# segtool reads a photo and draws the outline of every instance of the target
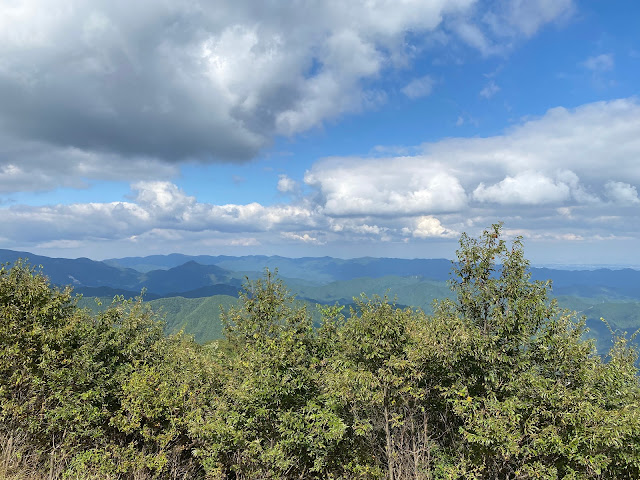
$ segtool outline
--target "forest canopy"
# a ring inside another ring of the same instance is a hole
[[[584,319],[561,309],[550,297],[550,282],[531,281],[522,241],[505,242],[499,225],[494,225],[477,238],[462,235],[450,283],[454,296],[435,303],[432,316],[411,308],[399,308],[388,298],[362,296],[348,312],[338,306],[322,308],[322,324],[316,327],[308,310],[296,301],[276,274],[266,271],[263,278],[245,284],[237,305],[224,311],[225,339],[201,346],[183,334],[164,336],[161,319],[142,301],[117,300],[105,311],[94,314],[79,308],[70,288],[55,289],[43,273],[21,262],[0,269],[0,474],[3,478],[104,479],[256,479],[635,479],[640,478],[640,383],[636,366],[638,353],[625,337],[618,338],[606,355],[598,355],[592,342],[584,339]]]

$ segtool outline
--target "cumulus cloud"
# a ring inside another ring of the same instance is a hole
[[[144,0],[123,6],[122,1],[69,1],[54,5],[45,0],[0,3],[0,167],[0,187],[8,191],[41,190],[62,186],[78,188],[85,185],[85,179],[127,178],[123,171],[131,171],[133,179],[145,178],[137,173],[144,170],[155,179],[168,179],[172,169],[158,163],[236,161],[250,160],[278,135],[294,135],[348,112],[356,112],[386,100],[386,92],[374,83],[384,71],[412,64],[413,39],[443,29],[458,33],[452,37],[487,52],[497,45],[533,34],[541,25],[555,20],[570,8],[571,1],[488,2],[472,0],[377,2],[373,8],[367,0],[257,4],[251,0],[194,4],[173,0],[160,3]],[[422,77],[405,86],[404,93],[412,98],[428,95],[433,85],[430,77]],[[33,180],[23,173],[27,168]]]
[[[318,162],[305,174],[305,182],[320,191],[323,199],[323,210],[325,214],[333,216],[374,215],[418,215],[437,212],[455,211],[464,207],[467,201],[465,193],[457,178],[449,173],[443,165],[418,157],[400,157],[364,161],[360,159],[336,158]]]
[[[537,205],[551,203],[560,203],[570,198],[570,188],[566,183],[554,180],[536,172],[527,171],[518,174],[514,177],[508,176],[498,183],[488,186],[481,182],[473,193],[473,198],[481,202],[493,202],[503,204]]]
[[[457,236],[457,232],[481,229],[501,218],[514,231],[526,231],[529,238],[550,241],[572,239],[587,242],[605,238],[640,238],[640,214],[637,187],[640,183],[637,161],[640,156],[640,105],[634,98],[584,105],[575,109],[553,108],[541,117],[524,120],[500,135],[484,138],[451,138],[406,150],[412,154],[380,157],[325,158],[318,161],[304,174],[306,196],[298,195],[284,203],[269,206],[256,203],[219,205],[201,202],[169,181],[134,181],[130,201],[41,206],[16,205],[0,209],[4,240],[0,244],[12,248],[22,243],[63,247],[83,242],[181,242],[193,239],[219,247],[237,242],[260,242],[261,248],[286,238],[289,246],[320,245],[340,241],[378,242],[407,240],[410,244]],[[297,180],[282,176],[281,190],[287,190]]]
[[[284,239],[292,240],[309,244],[315,244],[317,245],[325,243],[320,241],[319,242],[318,238],[311,236],[307,233],[300,234],[292,232],[282,232],[281,235]]]
[[[380,2],[372,9],[366,1],[286,4],[258,7],[249,0],[188,6],[179,0],[161,3],[142,1],[124,10],[117,2],[68,2],[56,9],[44,0],[32,0],[15,5],[11,3],[0,5],[0,96],[3,100],[2,123],[13,135],[60,146],[132,156],[145,155],[172,161],[195,157],[206,160],[240,160],[250,158],[276,133],[292,134],[321,124],[323,120],[361,107],[366,95],[359,80],[378,74],[402,43],[406,32],[426,32],[438,27],[444,16],[469,9],[472,0],[441,2]]]
[[[14,138],[10,138],[0,132],[0,193],[53,190],[58,187],[77,188],[84,188],[88,186],[88,180],[93,179],[124,181],[133,181],[146,179],[151,175],[156,179],[170,179],[178,174],[177,166],[148,157],[129,157],[101,152],[97,152],[66,146],[55,147],[42,142],[28,141],[19,141]]]
[[[640,199],[636,187],[624,182],[613,181],[609,181],[604,185],[606,197],[611,201],[617,204],[624,205],[635,205],[640,204]]]
[[[297,191],[299,187],[296,181],[292,179],[286,174],[281,174],[278,181],[277,186],[277,190],[282,193],[293,193]]]
[[[423,238],[438,237],[451,238],[459,235],[459,233],[445,228],[438,219],[432,216],[422,216],[417,219],[415,227],[412,232],[413,237]]]
[[[348,217],[355,224],[368,224],[386,228],[385,236],[400,232],[413,238],[425,238],[429,235],[413,235],[416,218],[437,218],[446,230],[454,232],[477,226],[481,228],[499,219],[516,224],[528,224],[529,229],[554,230],[570,223],[575,231],[565,232],[587,238],[586,229],[613,229],[628,233],[640,229],[640,221],[622,221],[615,208],[637,204],[638,198],[635,185],[640,183],[637,161],[640,156],[640,106],[635,98],[589,104],[573,109],[555,108],[538,118],[525,120],[501,135],[484,138],[453,138],[423,145],[420,154],[379,158],[329,158],[317,162],[306,172],[305,181],[316,193],[315,201],[323,215],[331,218],[335,229],[345,228],[335,220]],[[425,223],[424,232],[439,232],[433,223]],[[615,173],[615,177],[629,179],[627,184],[610,177]],[[614,173],[611,169],[612,164],[617,165]],[[398,221],[406,217],[405,225]]]
[[[247,247],[260,246],[260,242],[255,238],[251,237],[249,238],[234,238],[230,243],[231,246],[238,246]]]
[[[46,242],[58,240],[69,240],[86,239],[92,237],[106,240],[137,236],[153,230],[167,232],[175,231],[244,232],[262,232],[285,228],[291,230],[313,227],[318,221],[316,213],[302,206],[290,205],[264,206],[258,203],[217,205],[197,202],[195,198],[187,195],[173,184],[166,182],[140,182],[131,186],[137,193],[133,202],[94,203],[50,206],[13,206],[0,210],[0,218],[8,235],[16,242]]]

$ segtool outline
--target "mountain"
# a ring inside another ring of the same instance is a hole
[[[189,298],[214,294],[236,295],[245,277],[257,278],[266,267],[277,271],[299,295],[310,298],[322,298],[322,292],[312,297],[308,290],[315,286],[327,288],[333,282],[356,280],[356,284],[365,281],[360,279],[378,279],[400,277],[442,282],[449,279],[452,266],[450,261],[443,259],[403,259],[366,257],[353,259],[340,259],[328,257],[289,258],[276,256],[190,256],[179,254],[130,257],[99,262],[85,258],[71,259],[45,257],[23,252],[0,250],[0,262],[12,262],[21,257],[28,257],[33,265],[41,264],[53,283],[60,285],[70,284],[77,288],[106,287],[135,294],[146,288],[149,296],[167,296],[178,294]],[[531,268],[532,278],[539,280],[553,280],[553,294],[593,298],[599,297],[618,300],[640,300],[640,271],[632,269],[561,270],[546,268]],[[354,290],[369,291],[363,286],[350,288],[339,298],[349,298]],[[131,268],[142,265],[142,271]]]
[[[204,265],[215,265],[236,272],[260,272],[267,268],[271,270],[278,269],[279,275],[308,281],[319,284],[365,277],[375,278],[392,275],[401,276],[421,275],[434,280],[448,280],[451,269],[451,261],[444,259],[406,259],[365,257],[353,259],[341,259],[330,257],[313,257],[291,258],[276,256],[245,256],[241,257],[223,256],[189,256],[178,254],[172,254],[104,260],[109,265],[128,268],[138,268],[145,272],[151,269],[167,269],[192,261]]]
[[[154,270],[141,275],[139,286],[147,288],[149,292],[160,294],[179,293],[191,291],[205,287],[209,287],[216,285],[224,284],[231,287],[237,287],[236,290],[242,285],[242,280],[233,276],[232,272],[214,265],[202,265],[193,261],[189,261],[182,265],[166,270]]]
[[[220,306],[226,308],[235,302],[245,277],[253,279],[262,277],[265,266],[279,271],[279,277],[319,321],[316,304],[353,305],[353,298],[362,294],[387,296],[398,304],[420,308],[429,314],[434,299],[442,299],[452,295],[446,283],[450,276],[451,262],[443,259],[400,259],[367,257],[346,260],[327,257],[288,258],[275,256],[190,256],[179,254],[113,259],[101,262],[83,258],[73,259],[44,257],[25,252],[0,250],[0,263],[13,262],[19,258],[28,258],[31,265],[42,265],[46,275],[57,285],[72,285],[75,292],[84,295],[83,305],[95,309],[94,297],[100,297],[104,306],[109,305],[114,296],[136,297],[146,288],[144,298],[155,307],[162,307],[167,319],[167,333],[183,328],[202,342],[213,340],[221,336]],[[640,327],[640,271],[632,269],[563,270],[548,268],[531,268],[532,280],[553,280],[553,293],[561,306],[585,315],[593,338],[597,339],[599,348],[609,343],[612,337],[608,326],[599,319],[604,316],[613,330],[633,332]]]
[[[605,296],[611,298],[633,298],[640,299],[640,271],[628,268],[615,270],[602,268],[593,270],[558,270],[546,268],[532,268],[532,279],[537,280],[552,279],[554,292],[558,295],[575,295],[587,297]]]
[[[242,275],[230,271],[214,265],[201,265],[193,261],[189,261],[176,267],[165,270],[156,270],[143,273],[130,268],[84,258],[73,259],[44,257],[27,252],[0,250],[0,263],[12,263],[21,258],[26,260],[33,266],[42,266],[44,272],[53,284],[61,286],[72,285],[77,293],[100,297],[118,295],[123,295],[128,298],[139,295],[146,288],[145,298],[152,299],[179,294],[186,296],[208,296],[214,294],[236,295],[242,284]]]
[[[0,263],[13,263],[20,258],[25,259],[33,266],[42,265],[45,274],[50,278],[51,282],[57,285],[69,285],[83,287],[96,287],[107,286],[119,289],[130,290],[137,290],[141,272],[125,267],[116,267],[86,258],[69,259],[65,258],[52,258],[24,252],[0,249]]]

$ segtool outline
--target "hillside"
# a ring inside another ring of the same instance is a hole
[[[354,297],[379,295],[388,297],[399,305],[419,308],[430,314],[434,300],[449,297],[451,292],[446,282],[451,271],[451,261],[439,259],[400,259],[367,257],[347,260],[328,257],[293,258],[258,256],[235,257],[225,256],[190,256],[178,254],[116,259],[100,262],[84,258],[74,259],[50,258],[23,252],[0,250],[0,262],[13,262],[19,258],[28,258],[33,265],[42,265],[53,284],[72,285],[76,293],[86,296],[81,304],[95,309],[92,297],[99,297],[106,306],[116,294],[132,299],[144,291],[144,298],[154,307],[161,307],[167,321],[166,332],[173,332],[182,328],[202,343],[220,338],[221,332],[219,317],[220,307],[228,308],[235,301],[245,279],[255,280],[263,276],[265,267],[276,270],[291,292],[319,319],[316,305],[352,305]],[[640,271],[629,269],[563,270],[547,268],[531,268],[532,280],[553,280],[553,292],[561,306],[586,316],[590,336],[597,339],[599,349],[610,343],[611,335],[608,327],[599,318],[605,318],[613,330],[633,332],[640,327]]]

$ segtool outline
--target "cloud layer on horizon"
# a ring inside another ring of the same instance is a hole
[[[323,245],[341,241],[366,242],[417,242],[452,239],[464,230],[473,234],[496,220],[504,220],[511,234],[520,234],[535,240],[594,241],[605,239],[640,238],[640,170],[637,165],[640,158],[640,103],[634,98],[588,104],[575,109],[554,108],[541,117],[521,122],[501,135],[484,138],[453,138],[422,145],[414,156],[328,158],[317,161],[304,175],[305,188],[294,179],[282,175],[273,191],[296,192],[286,204],[262,205],[258,203],[218,205],[200,202],[168,181],[150,181],[131,184],[135,195],[131,201],[47,206],[13,206],[0,210],[4,238],[14,243],[41,248],[75,246],[80,242],[139,242],[151,239],[176,243],[251,246],[273,243]]]

